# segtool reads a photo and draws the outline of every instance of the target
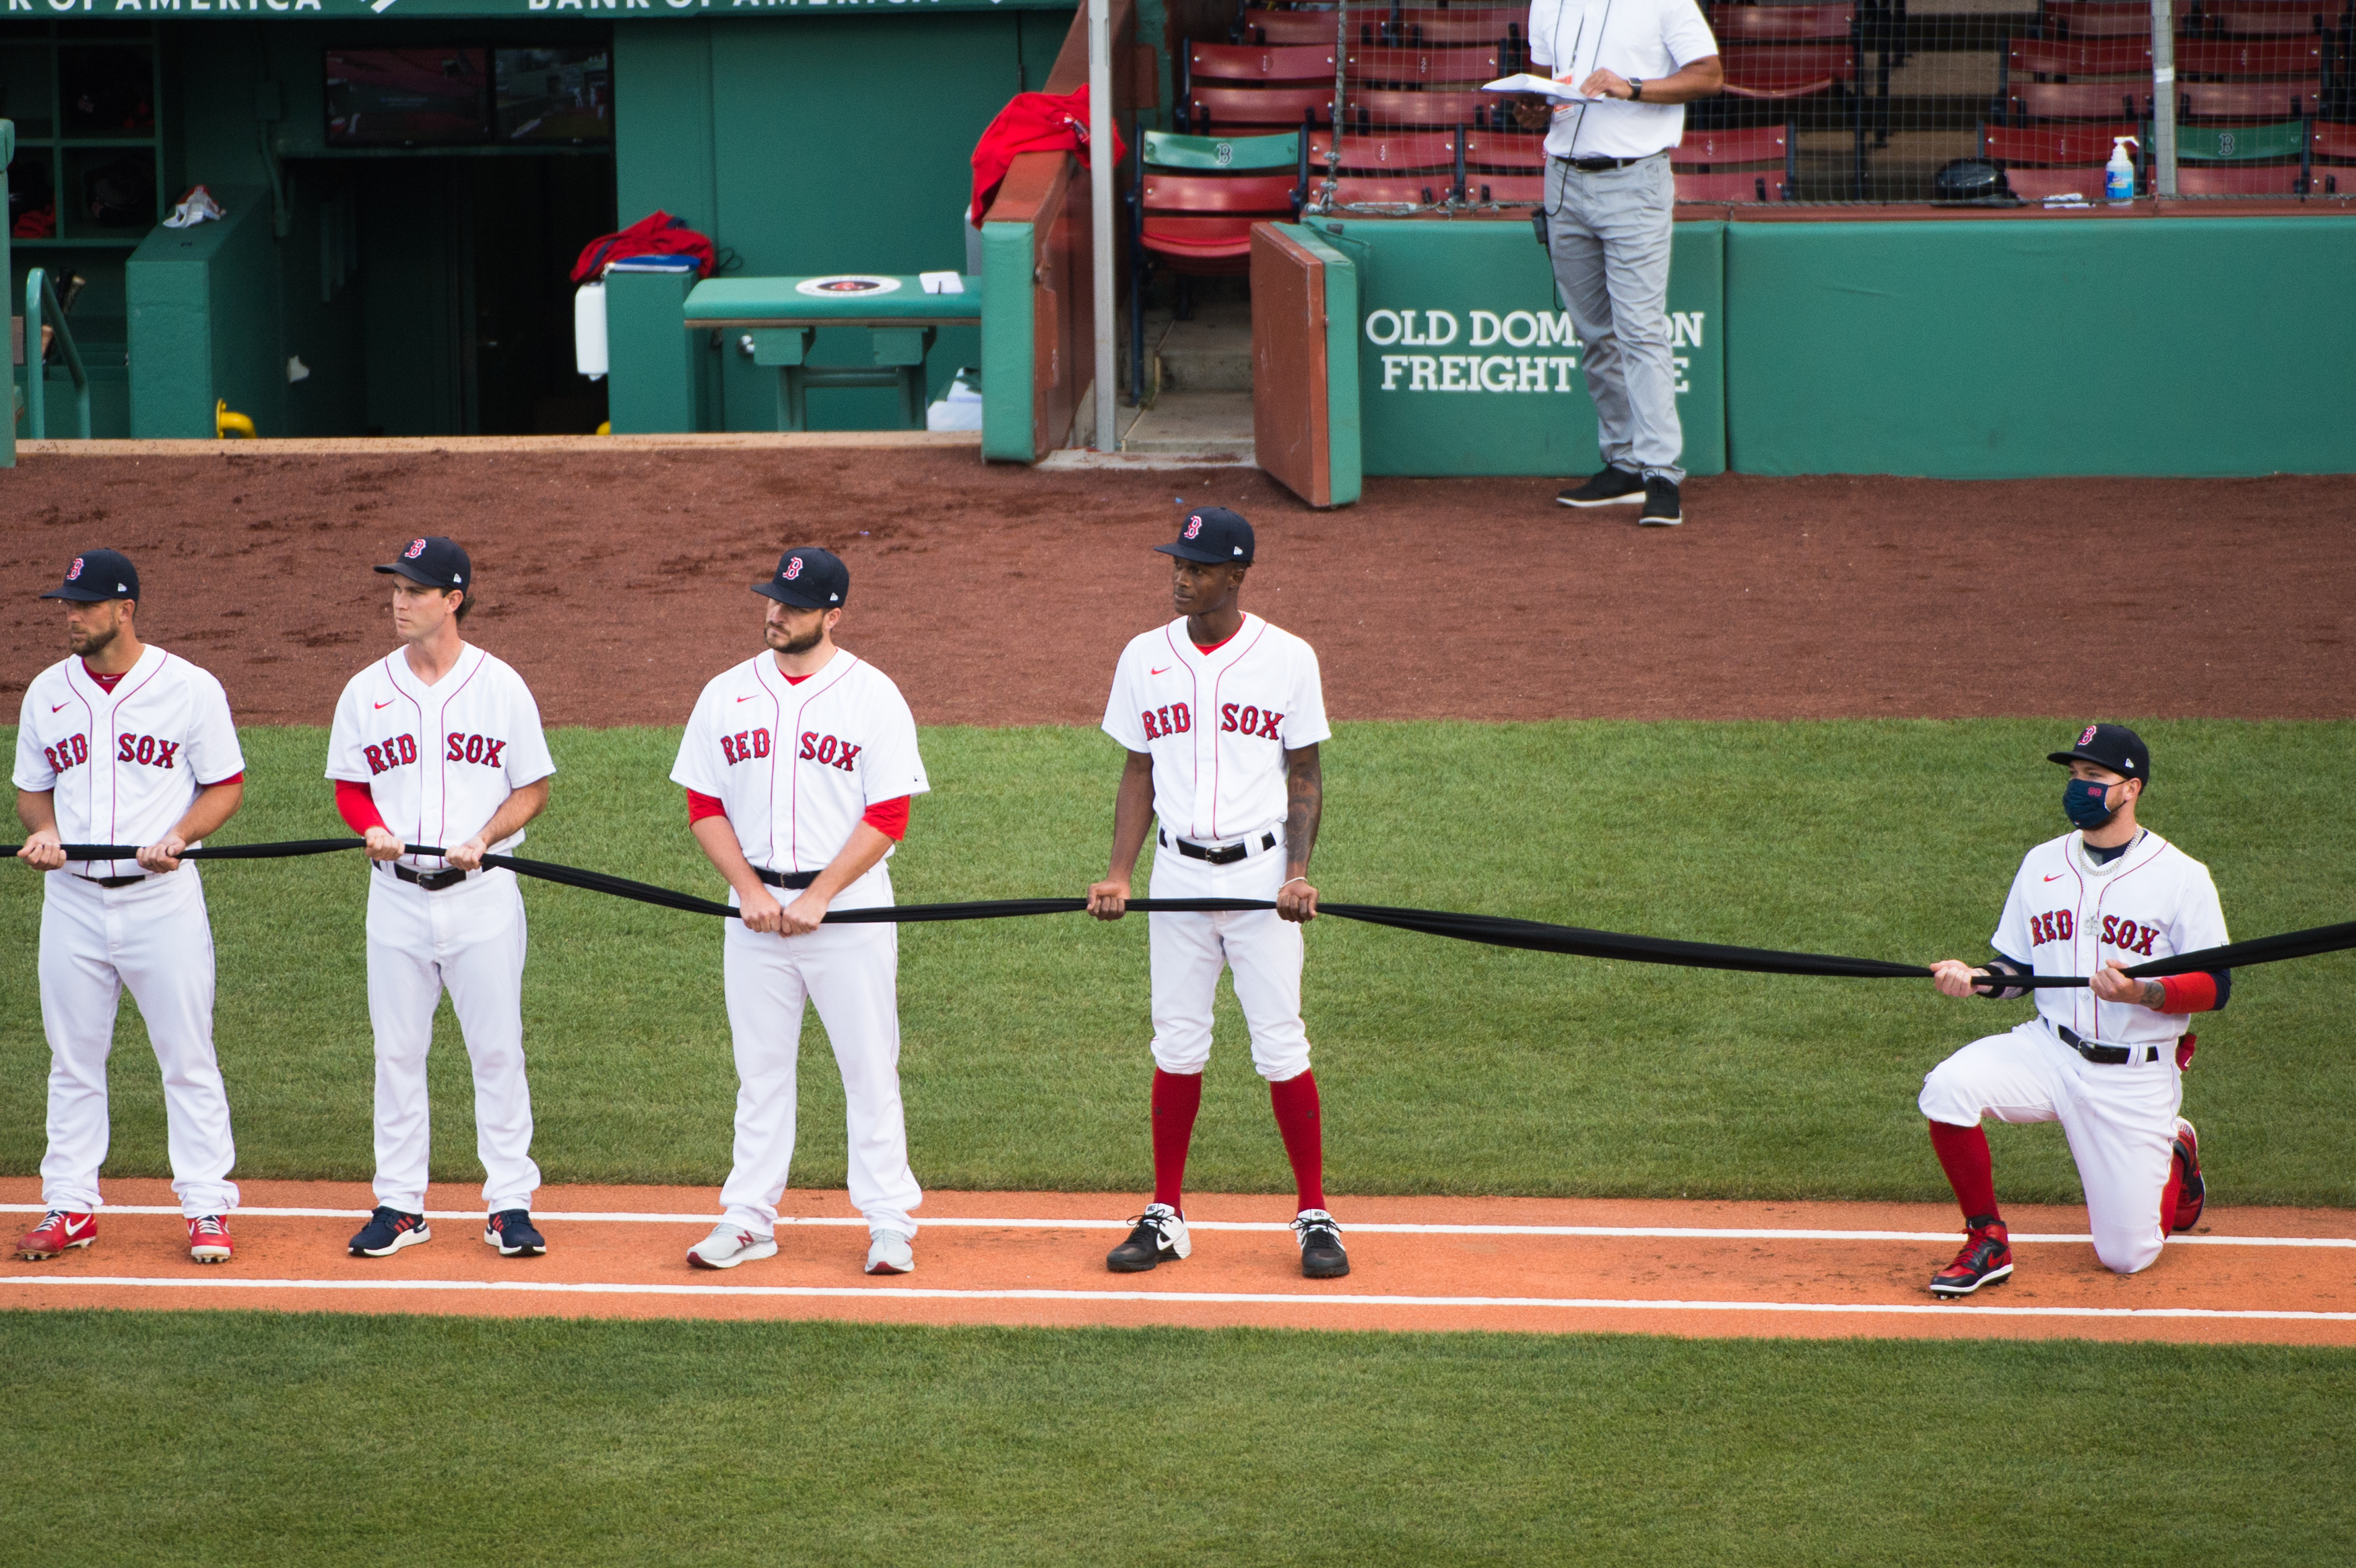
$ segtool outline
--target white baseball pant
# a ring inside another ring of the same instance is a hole
[[[874,1231],[917,1232],[911,1214],[924,1197],[909,1165],[898,1062],[901,1042],[896,997],[898,928],[890,924],[830,925],[795,938],[754,932],[732,918],[723,934],[723,985],[740,1085],[735,1114],[732,1170],[720,1197],[727,1219],[751,1230],[772,1233],[787,1181],[797,1133],[797,1062],[806,1003],[815,1004],[841,1072],[845,1094],[849,1198]],[[880,865],[867,875],[882,878],[881,901],[889,902],[890,884]],[[854,886],[862,904],[875,901],[864,879]]]
[[[1928,1119],[1958,1126],[1976,1126],[1984,1113],[2010,1123],[2061,1121],[2083,1187],[2094,1251],[2102,1264],[2118,1273],[2135,1273],[2157,1262],[2166,1238],[2159,1205],[2170,1171],[2176,1119],[2181,1101],[2181,1079],[2170,1048],[2162,1047],[2158,1061],[2107,1065],[2090,1063],[2058,1037],[2041,1017],[1964,1047],[1927,1074],[1918,1105]]]
[[[235,1159],[226,1093],[212,1039],[216,958],[200,878],[194,863],[124,888],[106,889],[67,870],[47,874],[37,964],[44,1030],[53,1056],[48,1092],[48,1148],[41,1167],[44,1206],[78,1213],[100,1208],[99,1176],[110,1143],[107,1073],[122,990],[130,988],[162,1070],[173,1188],[187,1218],[227,1212],[239,1204],[239,1188],[227,1179]]]
[[[533,1130],[520,1017],[521,979],[527,953],[526,917],[513,872],[494,869],[435,892],[399,881],[388,869],[372,869],[367,918],[368,996],[375,1043],[374,1191],[379,1204],[406,1212],[423,1212],[429,1171],[430,1118],[426,1062],[439,996],[447,989],[473,1068],[477,1155],[486,1173],[483,1193],[487,1211],[530,1208],[541,1176],[529,1154]]]
[[[1235,993],[1248,1023],[1254,1067],[1269,1082],[1285,1081],[1307,1070],[1312,1064],[1300,1005],[1304,948],[1301,927],[1269,910],[1218,913],[1155,913],[1149,916],[1154,1061],[1162,1070],[1174,1074],[1200,1074],[1211,1051],[1214,1004],[1221,970],[1233,971]],[[1282,834],[1274,847],[1223,866],[1182,855],[1173,833],[1167,844],[1158,844],[1150,881],[1150,896],[1158,898],[1208,897],[1273,900],[1286,873]]]

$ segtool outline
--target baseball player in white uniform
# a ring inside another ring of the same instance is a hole
[[[400,647],[348,682],[334,715],[327,769],[343,819],[367,840],[370,885],[366,926],[369,1005],[375,1044],[374,1143],[376,1209],[348,1246],[352,1256],[382,1257],[432,1239],[423,1213],[430,1138],[426,1060],[439,997],[446,988],[471,1061],[487,1219],[483,1240],[505,1256],[541,1256],[547,1243],[530,1221],[530,1206],[541,1176],[530,1154],[533,1127],[519,1011],[527,939],[524,907],[512,871],[483,868],[485,853],[511,853],[547,802],[553,767],[532,694],[514,669],[460,636],[475,583],[467,553],[445,537],[410,540],[395,562],[374,569],[394,578],[391,607]],[[416,843],[444,849],[437,857],[411,853]]]
[[[28,833],[17,858],[46,875],[37,964],[44,1031],[51,1051],[41,1221],[16,1243],[20,1259],[43,1261],[93,1243],[110,1131],[106,1071],[123,989],[132,991],[158,1060],[166,1097],[169,1158],[195,1262],[225,1263],[234,1252],[226,1218],[239,1202],[229,1110],[212,1036],[216,961],[199,869],[177,858],[223,825],[242,803],[243,759],[222,685],[209,673],[138,638],[139,585],[134,564],[115,551],[92,550],[74,559],[60,587],[40,596],[64,601],[69,657],[34,677],[23,700],[14,767],[18,814]],[[134,861],[68,863],[64,843],[143,844]]]
[[[1107,1262],[1114,1273],[1141,1272],[1190,1254],[1183,1208],[1183,1172],[1212,1040],[1213,1004],[1221,970],[1228,969],[1248,1026],[1253,1063],[1265,1080],[1299,1190],[1295,1229],[1305,1276],[1330,1279],[1350,1272],[1338,1225],[1323,1206],[1320,1106],[1301,1008],[1304,923],[1316,916],[1317,891],[1306,877],[1322,811],[1321,744],[1329,737],[1317,657],[1307,642],[1239,609],[1238,597],[1256,548],[1248,521],[1225,508],[1190,512],[1176,541],[1154,548],[1173,557],[1173,600],[1179,618],[1130,640],[1119,660],[1102,727],[1129,753],[1117,798],[1111,855],[1106,879],[1090,886],[1087,909],[1101,919],[1124,915],[1137,860],[1151,830],[1157,843],[1149,897],[1273,900],[1273,911],[1149,914],[1154,1072],[1151,1093],[1155,1196]]]
[[[2095,1253],[2109,1270],[2133,1274],[2158,1260],[2167,1233],[2189,1230],[2201,1216],[2206,1192],[2193,1125],[2179,1116],[2182,1069],[2193,1051],[2190,1015],[2223,1007],[2232,991],[2229,969],[2137,980],[2123,971],[2140,962],[2222,947],[2231,940],[2208,869],[2136,822],[2136,810],[2151,773],[2147,747],[2126,727],[2096,723],[2050,760],[2069,767],[2063,806],[2076,831],[2031,849],[2020,865],[1992,941],[1996,956],[1981,968],[1949,960],[1933,966],[1934,983],[1944,995],[2016,998],[2032,988],[2038,1011],[2027,1023],[1965,1047],[1927,1074],[1920,1100],[1934,1148],[1966,1218],[1965,1246],[1929,1283],[1933,1295],[1956,1298],[2011,1276],[2008,1228],[1996,1202],[1984,1114],[2009,1122],[2062,1122],[2084,1191]],[[2039,972],[2089,976],[2088,989],[2006,986],[2005,977]]]
[[[911,711],[891,679],[831,641],[848,596],[848,568],[823,548],[788,550],[772,579],[752,588],[767,598],[764,651],[718,675],[704,687],[686,727],[671,779],[687,791],[691,832],[729,886],[741,918],[725,923],[723,988],[739,1079],[732,1170],[721,1196],[723,1219],[687,1253],[691,1267],[721,1270],[775,1255],[777,1205],[786,1188],[796,1134],[797,1058],[806,1003],[815,1004],[841,1074],[846,1101],[849,1197],[870,1226],[869,1274],[909,1273],[921,1191],[909,1167],[900,1081],[896,926],[887,923],[820,925],[828,911],[890,906],[894,893],[885,863],[906,831],[910,799],[928,789]],[[782,904],[772,887],[797,895]]]

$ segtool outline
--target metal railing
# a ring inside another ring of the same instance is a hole
[[[76,439],[91,440],[92,434],[90,381],[66,317],[43,268],[28,269],[26,288],[25,332],[27,371],[25,424],[29,440],[47,440],[47,353],[43,339],[45,314],[54,314],[54,333],[74,387]]]

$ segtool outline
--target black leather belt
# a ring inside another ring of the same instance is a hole
[[[1180,838],[1174,842],[1181,855],[1215,865],[1228,865],[1244,859],[1255,850],[1248,841],[1220,847],[1207,846]],[[1274,848],[1278,841],[1273,832],[1262,834],[1257,848],[1261,853]],[[1166,848],[1173,842],[1165,832],[1157,832],[1158,842]]]
[[[762,882],[772,886],[795,890],[805,889],[813,885],[819,873],[814,872],[803,872],[782,874],[766,868],[755,867],[755,874]]]
[[[145,874],[108,877],[87,877],[75,874],[78,879],[109,889],[114,889],[144,882],[148,879]]]
[[[443,890],[464,882],[468,875],[465,870],[454,867],[433,872],[422,873],[403,865],[393,863],[391,869],[399,880],[415,885],[429,892]]]
[[[2156,1044],[2143,1047],[2143,1055],[2137,1058],[2135,1047],[2101,1045],[2086,1040],[2071,1028],[2057,1026],[2057,1032],[2063,1042],[2071,1047],[2088,1061],[2099,1065],[2125,1065],[2132,1061],[2154,1062],[2159,1059],[2159,1048]]]
[[[1619,158],[1600,156],[1568,158],[1558,160],[1580,172],[1594,173],[1604,172],[1641,163],[1658,154],[1641,156]]]

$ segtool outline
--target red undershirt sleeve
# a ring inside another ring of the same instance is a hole
[[[371,787],[366,783],[338,779],[336,782],[336,804],[339,814],[355,833],[364,836],[369,829],[387,827],[373,800]]]
[[[200,788],[207,789],[217,788],[230,784],[241,783],[243,778],[243,772],[241,770],[226,778],[209,782],[199,780]]]
[[[2190,1014],[2214,1010],[2218,1002],[2218,988],[2214,976],[2205,971],[2161,978],[2164,998],[2159,1011],[2169,1014]]]
[[[907,830],[909,817],[910,797],[903,796],[893,800],[872,804],[863,814],[862,821],[896,842],[904,840]]]
[[[704,819],[715,816],[726,820],[726,812],[723,802],[716,797],[691,789],[686,790],[690,826]]]

